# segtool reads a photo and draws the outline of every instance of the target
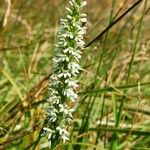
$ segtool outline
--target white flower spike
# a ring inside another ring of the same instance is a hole
[[[67,104],[70,102],[76,103],[77,101],[78,96],[75,90],[78,86],[76,77],[79,73],[80,68],[79,63],[81,57],[80,53],[81,54],[80,50],[83,49],[84,45],[83,36],[86,32],[86,28],[81,26],[85,21],[86,23],[86,14],[82,14],[81,12],[82,8],[86,5],[87,1],[77,0],[71,0],[69,1],[70,5],[70,8],[66,8],[67,12],[67,17],[66,19],[62,19],[60,20],[60,24],[59,31],[57,35],[57,40],[55,45],[54,54],[52,61],[53,68],[52,69],[53,71],[51,77],[50,75],[49,94],[50,92],[49,97],[47,100],[49,107],[48,105],[47,116],[47,122],[44,128],[43,127],[44,132],[48,139],[51,143],[51,145],[53,145],[53,141],[58,141],[62,140],[64,142],[69,139],[69,134],[67,130],[68,125],[71,121],[73,119],[73,115],[71,114],[75,111],[75,107],[71,108],[72,107]]]

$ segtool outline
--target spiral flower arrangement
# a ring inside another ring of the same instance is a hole
[[[83,49],[84,45],[83,36],[86,31],[86,27],[81,26],[86,20],[86,14],[82,13],[81,14],[82,8],[86,5],[86,1],[78,0],[69,0],[70,8],[66,7],[67,15],[66,19],[60,19],[60,25],[59,30],[57,36],[57,40],[55,45],[54,54],[52,61],[52,75],[50,76],[49,91],[49,97],[47,100],[48,104],[48,108],[47,112],[46,117],[47,122],[43,129],[46,136],[51,143],[55,141],[55,140],[64,142],[69,139],[69,133],[67,130],[68,125],[70,124],[73,118],[73,113],[75,110],[76,105],[78,96],[76,92],[76,88],[78,87],[77,75],[79,74],[80,67],[79,63],[81,56],[80,50]],[[74,105],[70,105],[71,102]]]

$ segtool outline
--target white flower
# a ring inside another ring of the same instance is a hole
[[[72,1],[69,1],[70,5],[73,6],[74,5]]]
[[[81,17],[87,17],[87,16],[84,12],[83,14],[82,12]]]
[[[71,20],[73,18],[69,15],[67,15],[67,18]]]
[[[65,73],[65,71],[57,75],[59,79],[60,78],[65,77],[63,78],[71,77],[71,74],[70,73],[66,71]]]
[[[66,7],[66,10],[70,13],[72,13],[72,10],[70,8]]]
[[[66,140],[69,140],[68,135],[69,137],[69,133],[66,129],[59,126],[55,129],[58,130],[62,140],[63,140],[64,143]]]
[[[68,114],[68,110],[66,109],[64,105],[60,104],[59,103],[60,110],[59,111],[64,113],[66,116]]]
[[[82,3],[82,7],[84,7],[87,3],[87,1],[83,1]]]
[[[55,131],[50,129],[51,128],[44,127],[43,130],[44,130],[44,134],[48,137],[48,140],[50,140],[52,135]]]
[[[58,130],[60,135],[66,134],[64,135],[69,135],[69,134],[66,129],[59,126],[55,129]]]
[[[59,104],[60,99],[61,98],[55,95],[54,96],[50,96],[47,100],[50,104]]]
[[[78,66],[80,65],[74,62],[72,62],[68,64],[68,68],[70,69],[72,74],[75,76],[79,73],[80,66]]]
[[[80,21],[84,23],[85,22],[87,21],[87,18],[81,18]]]
[[[56,80],[52,80],[52,82],[53,86],[57,86],[60,82],[57,78]]]
[[[77,98],[78,97],[76,93],[71,89],[65,89],[64,92],[64,96],[65,94],[68,98],[69,99],[74,102],[75,102],[75,101]]]
[[[55,122],[57,119],[58,110],[56,109],[52,106],[50,106],[47,111],[47,117],[50,119],[47,121],[51,122]]]
[[[77,81],[75,79],[69,78],[70,79],[66,79],[65,82],[66,83],[67,83],[69,87],[73,87],[75,90],[78,86]]]
[[[61,137],[63,141],[63,143],[64,143],[70,139],[68,138],[64,133]]]
[[[67,55],[59,54],[58,54],[56,59],[57,59],[58,62],[67,61],[68,62],[69,61],[69,57]]]
[[[69,120],[67,120],[70,124],[70,122],[73,117],[73,115],[72,115],[75,110],[76,109],[72,108],[68,110],[68,112],[67,116],[68,114],[67,119]]]

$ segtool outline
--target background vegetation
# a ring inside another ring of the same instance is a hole
[[[86,46],[82,54],[82,59],[81,63],[82,69],[79,77],[80,85],[78,92],[80,96],[78,109],[74,115],[74,121],[69,129],[71,134],[71,140],[64,144],[57,145],[56,149],[72,149],[79,150],[90,149],[100,150],[115,149],[128,150],[132,149],[137,150],[150,150],[150,40],[149,36],[150,32],[150,2],[147,0],[114,0],[110,1],[102,0],[87,0],[88,3],[84,11],[88,14],[88,21],[86,25],[88,30],[85,36]],[[60,18],[65,16],[65,7],[68,5],[67,0],[0,0],[0,149],[5,150],[30,150],[48,149],[47,139],[41,136],[43,123],[45,119],[45,112],[47,94],[48,80],[51,70],[51,58],[55,40],[55,36],[57,32]]]

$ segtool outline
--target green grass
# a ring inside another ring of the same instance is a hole
[[[74,114],[74,120],[69,129],[71,135],[70,140],[66,143],[61,143],[54,149],[66,149],[70,150],[77,149],[109,150],[126,149],[141,150],[150,149],[150,94],[150,65],[149,16],[150,4],[148,0],[126,1],[113,0],[107,2],[103,0],[89,0],[85,10],[88,16],[87,26],[88,30],[85,36],[86,48],[83,50],[81,63],[82,69],[79,77],[80,87],[78,88],[79,102],[77,110]],[[5,28],[2,25],[7,9],[7,3],[0,1],[0,82],[0,149],[13,150],[43,150],[49,149],[46,138],[41,136],[43,123],[44,125],[48,82],[49,75],[51,74],[51,62],[52,52],[59,23],[59,18],[65,16],[64,10],[67,5],[67,1],[63,0],[57,1],[51,1],[17,0],[11,3],[11,11]]]

